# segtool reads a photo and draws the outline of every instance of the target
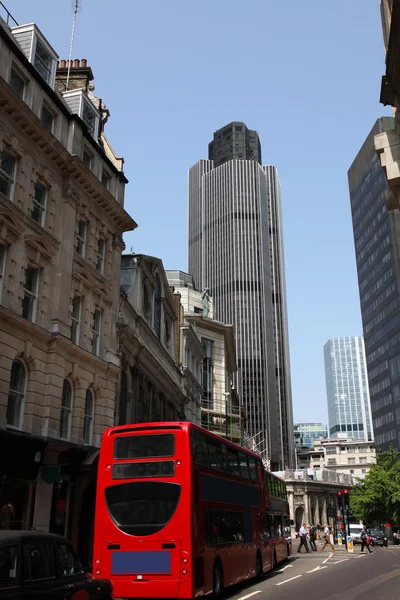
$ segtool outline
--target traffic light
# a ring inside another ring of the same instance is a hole
[[[343,491],[343,495],[344,503],[345,508],[349,508],[349,491],[348,489],[344,489]]]
[[[342,510],[343,508],[343,496],[341,491],[339,491],[337,492],[338,506],[339,510]]]

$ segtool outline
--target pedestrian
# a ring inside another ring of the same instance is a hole
[[[361,552],[365,551],[364,550],[364,546],[366,546],[370,554],[371,552],[372,554],[369,543],[369,537],[367,533],[366,526],[363,526],[363,530],[362,530],[360,535],[361,543]]]
[[[310,544],[311,550],[316,551],[317,551],[316,542],[315,544],[316,536],[316,529],[312,524],[310,525],[309,534]]]
[[[327,524],[325,524],[324,531],[324,537],[325,541],[321,549],[322,552],[323,551],[328,543],[330,545],[333,552],[335,551],[335,549],[331,542],[330,537],[330,530]]]
[[[300,553],[301,551],[303,544],[305,548],[307,553],[311,552],[308,548],[307,540],[307,536],[306,523],[303,523],[302,527],[301,527],[299,532],[300,540],[300,544],[297,551],[298,552]]]

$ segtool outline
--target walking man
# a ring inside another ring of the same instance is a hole
[[[303,544],[305,548],[307,553],[311,552],[308,548],[307,540],[307,536],[306,523],[303,523],[302,527],[301,527],[299,532],[300,540],[300,544],[298,548],[298,551],[300,554]]]
[[[330,545],[333,552],[335,551],[335,549],[330,539],[330,532],[329,528],[327,524],[325,524],[324,529],[324,537],[325,541],[321,549],[323,552],[327,544],[329,544]]]
[[[316,536],[316,528],[312,525],[310,525],[309,533],[310,543],[311,550],[316,551],[317,551],[316,542],[315,544]]]
[[[368,536],[366,529],[366,526],[363,526],[363,529],[360,535],[361,543],[361,552],[365,551],[364,550],[364,546],[366,546],[368,550],[369,553],[372,553],[369,543]]]

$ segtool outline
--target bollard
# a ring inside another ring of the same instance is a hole
[[[351,535],[350,537],[349,535],[347,539],[348,543],[348,552],[354,553],[353,542]]]

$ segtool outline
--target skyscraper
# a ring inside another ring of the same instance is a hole
[[[214,138],[209,147],[209,160],[200,160],[189,171],[189,271],[193,275],[197,289],[209,288],[214,300],[215,318],[234,326],[238,367],[235,383],[246,415],[248,432],[275,470],[294,465],[294,444],[284,264],[280,188],[277,170],[271,166],[261,166],[261,147],[257,132],[249,130],[242,122],[233,122],[214,133]]]
[[[359,336],[348,336],[344,337],[335,337],[328,340],[324,346],[324,354],[329,426],[329,433],[331,438],[358,438],[367,441],[373,439],[370,402],[368,386],[364,344],[363,338]]]
[[[378,449],[388,449],[392,444],[400,449],[400,300],[399,287],[396,274],[400,272],[399,251],[398,243],[400,227],[400,210],[389,210],[388,205],[393,197],[391,193],[374,146],[374,137],[394,129],[394,120],[390,117],[383,117],[377,120],[353,162],[348,173],[351,207],[361,309],[375,442]]]

